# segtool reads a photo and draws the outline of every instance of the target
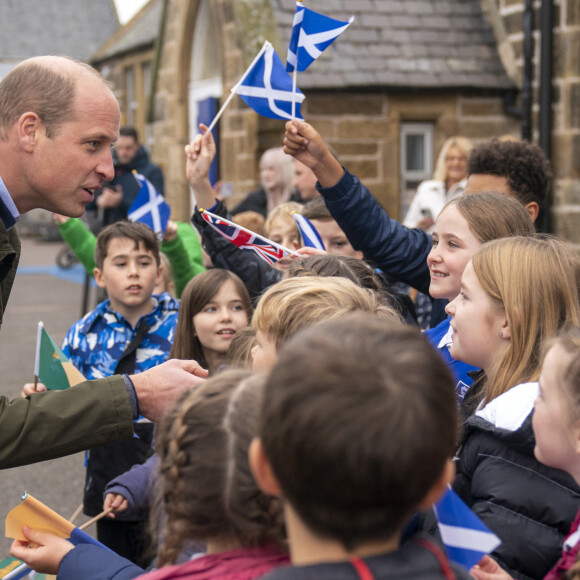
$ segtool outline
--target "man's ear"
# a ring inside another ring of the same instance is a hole
[[[249,450],[249,462],[252,473],[258,486],[265,494],[273,496],[281,496],[281,488],[273,472],[270,464],[264,452],[261,439],[256,437],[251,442]]]
[[[538,216],[539,212],[539,204],[536,202],[532,201],[525,204],[525,207],[529,214],[532,221],[533,222],[535,222]]]
[[[427,509],[429,508],[440,499],[447,488],[451,483],[455,476],[455,464],[450,458],[445,465],[440,476],[427,493],[423,500],[418,504],[418,509]]]
[[[102,274],[102,270],[98,268],[94,268],[94,269],[93,273],[96,284],[101,288],[105,288],[105,284],[103,280]]]
[[[19,142],[23,150],[29,153],[33,151],[38,140],[39,132],[42,128],[42,122],[37,114],[32,112],[26,112],[20,116],[16,124],[17,126]]]

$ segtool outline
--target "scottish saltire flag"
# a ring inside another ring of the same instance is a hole
[[[5,524],[5,537],[25,541],[25,537],[22,533],[22,527],[26,525],[33,529],[38,529],[52,533],[58,536],[70,540],[74,545],[83,544],[93,544],[101,547],[108,551],[112,551],[98,541],[35,498],[25,492],[22,497],[22,503],[7,513]],[[13,580],[17,578],[22,578],[32,571],[24,564],[17,566],[2,578]]]
[[[339,35],[355,20],[353,16],[346,23],[323,15],[304,7],[301,2],[297,2],[290,42],[288,51],[286,69],[289,72],[306,70]]]
[[[296,104],[296,111],[295,118],[302,120],[300,106],[305,97],[298,89],[293,94],[293,81],[270,42],[266,41],[260,52],[237,85],[232,88],[232,92],[237,94],[253,109],[259,114],[268,118],[288,120],[292,120],[292,103],[294,97]]]
[[[298,227],[304,246],[311,247],[321,250],[325,250],[324,244],[318,232],[311,222],[304,216],[293,211],[291,213]]]
[[[134,172],[134,176],[140,186],[140,190],[135,200],[129,209],[127,218],[131,221],[139,221],[149,226],[157,235],[161,237],[165,231],[171,210],[169,205],[165,201],[163,197],[148,180],[142,175]]]
[[[255,253],[270,265],[274,264],[283,258],[296,253],[266,238],[260,236],[226,219],[220,217],[206,210],[200,209],[201,216],[212,228],[239,248],[243,250],[251,251]]]
[[[492,532],[485,525],[476,515],[450,487],[440,501],[434,507],[438,522],[439,531],[449,559],[463,566],[468,570],[480,561],[483,556],[493,551],[501,544],[501,540]]]
[[[63,390],[80,383],[86,380],[79,370],[73,365],[44,328],[43,323],[39,322],[38,326],[37,343],[35,362],[34,375],[42,381],[48,390]]]

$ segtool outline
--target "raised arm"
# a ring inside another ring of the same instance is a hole
[[[284,144],[285,151],[312,169],[319,181],[317,188],[323,197],[330,212],[348,238],[354,248],[363,252],[365,259],[371,261],[387,275],[397,280],[405,283],[423,292],[428,292],[430,277],[426,259],[431,247],[431,236],[420,230],[407,228],[389,216],[359,179],[345,170],[331,154],[319,133],[308,123],[294,120],[287,123]]]
[[[195,194],[196,204],[198,208],[209,209],[214,206],[216,201],[213,189],[209,180],[209,172],[211,164],[216,154],[216,147],[211,133],[204,124],[199,124],[203,134],[198,134],[192,142],[185,147],[186,159],[186,175],[188,182]]]

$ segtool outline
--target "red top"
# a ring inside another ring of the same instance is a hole
[[[245,549],[241,548],[233,550],[199,557],[179,565],[167,566],[138,577],[144,580],[168,580],[172,579],[211,580],[252,580],[266,574],[276,567],[289,564],[289,555],[279,550],[270,548]]]
[[[544,580],[560,580],[562,573],[570,569],[574,564],[580,550],[580,534],[578,534],[580,525],[580,510],[579,510],[574,521],[571,526],[570,533],[566,538],[561,557],[556,564],[545,577]]]

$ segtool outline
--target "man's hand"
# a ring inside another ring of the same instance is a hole
[[[21,397],[25,398],[30,395],[35,393],[47,391],[46,387],[42,382],[38,382],[35,387],[35,383],[26,383],[23,387],[21,393]]]
[[[181,394],[187,390],[194,388],[201,384],[208,375],[208,371],[202,368],[196,361],[173,359],[137,375],[131,376],[137,395],[141,414],[152,421],[158,422],[166,412],[171,409]]]
[[[61,562],[64,556],[75,547],[71,542],[51,533],[34,530],[25,525],[22,529],[23,534],[27,539],[26,541],[14,540],[9,553],[14,557],[24,562],[32,569],[40,573],[57,574]]]
[[[123,495],[114,493],[107,493],[104,500],[103,507],[103,511],[107,511],[111,507],[113,511],[106,516],[109,518],[115,518],[115,513],[121,513],[127,510],[129,506],[129,502]]]
[[[284,151],[294,157],[312,170],[315,174],[322,187],[332,187],[342,178],[344,171],[339,162],[333,157],[321,136],[311,125],[303,121],[294,120],[286,122],[286,130],[284,140]]]
[[[121,204],[123,196],[123,188],[118,184],[114,190],[110,188],[106,187],[103,188],[101,193],[98,197],[96,201],[96,205],[100,208],[105,209],[109,209],[117,207]]]

